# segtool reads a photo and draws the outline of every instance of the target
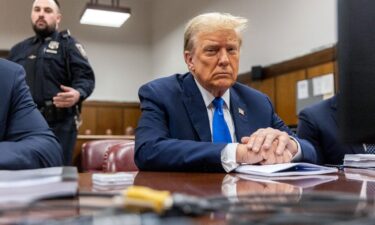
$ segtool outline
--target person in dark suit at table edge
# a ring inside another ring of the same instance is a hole
[[[296,138],[280,118],[275,114],[272,104],[267,96],[249,87],[236,82],[238,71],[241,40],[241,31],[246,27],[247,19],[222,13],[206,13],[198,16],[189,21],[185,29],[184,42],[184,58],[190,72],[183,74],[177,74],[152,81],[142,86],[139,90],[142,114],[136,132],[135,149],[135,162],[140,170],[171,171],[230,172],[243,163],[252,164],[260,163],[265,164],[283,163],[293,161],[317,162],[315,150],[309,142]]]
[[[338,106],[338,95],[305,108],[299,113],[299,119],[297,131],[298,137],[305,139],[312,143],[317,151],[318,161],[319,164],[342,164],[345,154],[364,154],[365,152],[366,145],[357,144],[359,145],[341,143],[339,135]]]
[[[0,70],[1,72],[0,81],[0,151],[1,155],[0,160],[0,169],[5,170],[32,169],[37,168],[57,166],[62,166],[63,162],[63,156],[61,147],[53,133],[52,133],[43,117],[37,109],[25,81],[25,73],[22,67],[14,63],[0,59]]]

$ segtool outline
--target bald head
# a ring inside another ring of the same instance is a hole
[[[51,34],[58,29],[58,26],[61,20],[61,15],[58,2],[54,0],[35,0],[32,7],[31,16],[32,25],[35,32],[37,34],[43,37],[45,37]]]

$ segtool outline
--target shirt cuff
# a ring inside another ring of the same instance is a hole
[[[301,161],[302,157],[302,152],[300,144],[297,140],[297,139],[291,136],[290,137],[291,139],[296,142],[297,146],[297,152],[294,156],[291,161],[294,162],[296,162]]]
[[[222,165],[225,171],[229,173],[230,172],[238,167],[239,165],[236,161],[236,151],[238,144],[239,143],[230,143],[225,146],[225,147],[221,152],[221,159]]]

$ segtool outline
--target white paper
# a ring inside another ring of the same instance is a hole
[[[76,167],[51,167],[47,168],[24,170],[0,170],[0,203],[3,204],[10,202],[17,203],[27,203],[35,200],[56,197],[60,197],[73,196],[77,194],[78,186],[78,181],[77,183],[78,175]]]
[[[348,167],[365,168],[375,168],[375,155],[373,154],[345,154],[344,159],[344,166]]]
[[[331,94],[334,93],[334,79],[333,74],[328,74],[321,77],[321,91],[323,95]]]
[[[308,82],[307,80],[301,80],[303,81],[298,81],[297,84],[297,91],[298,95],[297,98],[300,99],[305,99],[309,97]]]
[[[322,81],[321,77],[316,77],[312,79],[313,85],[313,94],[314,96],[318,96],[323,94],[322,91]]]

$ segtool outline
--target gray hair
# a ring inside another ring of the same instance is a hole
[[[191,19],[187,24],[185,28],[184,39],[184,50],[191,51],[194,45],[195,39],[198,33],[203,32],[211,32],[223,29],[230,29],[234,30],[237,34],[241,45],[241,33],[246,27],[248,19],[241,17],[237,17],[227,13],[221,13],[215,12],[213,13],[208,13],[199,15]]]

